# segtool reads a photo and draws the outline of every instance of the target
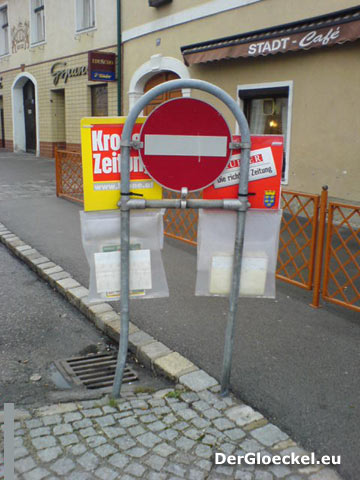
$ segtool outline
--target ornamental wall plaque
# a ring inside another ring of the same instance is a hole
[[[22,49],[29,49],[30,44],[29,39],[29,21],[21,22],[20,20],[17,26],[13,26],[11,30],[12,44],[12,53],[16,53],[18,51]]]

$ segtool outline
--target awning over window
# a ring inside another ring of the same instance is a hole
[[[186,65],[191,65],[225,59],[244,58],[271,55],[293,51],[305,50],[331,46],[357,40],[360,36],[360,6],[340,11],[287,24],[227,37],[181,47],[181,51]]]

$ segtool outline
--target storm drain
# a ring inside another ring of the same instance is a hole
[[[97,354],[71,358],[55,362],[58,369],[68,378],[78,385],[84,386],[88,389],[100,389],[112,387],[114,380],[117,360],[117,356],[113,354],[101,353],[102,354]],[[138,380],[136,373],[128,366],[126,366],[124,372],[123,379],[123,383],[129,383]]]

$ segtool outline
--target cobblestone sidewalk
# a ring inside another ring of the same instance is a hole
[[[138,394],[122,398],[117,402],[106,397],[99,400],[53,405],[31,410],[16,412],[15,433],[15,478],[26,480],[52,480],[56,479],[79,480],[101,479],[106,480],[123,479],[169,480],[184,479],[194,480],[213,479],[268,480],[284,479],[289,480],[336,480],[341,479],[333,470],[319,466],[292,466],[214,465],[214,452],[222,452],[228,455],[243,455],[247,452],[259,452],[263,455],[283,455],[294,452],[300,456],[306,454],[284,433],[265,419],[262,415],[231,397],[222,398],[218,393],[219,385],[197,392],[189,390],[164,390],[149,394]]]

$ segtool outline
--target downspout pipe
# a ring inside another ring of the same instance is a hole
[[[122,109],[122,94],[121,90],[122,70],[122,39],[121,16],[121,0],[117,0],[117,115],[121,117]]]

